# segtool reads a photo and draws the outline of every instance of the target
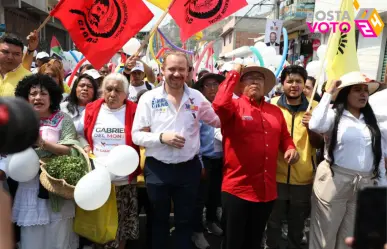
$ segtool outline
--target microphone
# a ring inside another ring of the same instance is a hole
[[[40,121],[35,111],[29,103],[24,98],[6,97],[0,99],[0,154],[11,154],[23,151],[36,143],[39,135]]]

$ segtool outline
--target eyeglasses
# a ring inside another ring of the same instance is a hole
[[[219,87],[219,83],[208,83],[204,84],[204,87],[209,89],[212,88],[218,88]]]
[[[248,84],[252,84],[256,82],[259,83],[264,83],[265,78],[260,76],[259,77],[249,76],[247,77],[245,77],[241,80],[244,82]]]

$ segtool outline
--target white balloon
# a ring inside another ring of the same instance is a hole
[[[275,48],[270,46],[268,46],[262,51],[261,55],[262,55],[264,59],[266,57],[273,58],[275,57],[277,53],[276,52]]]
[[[121,145],[113,148],[110,152],[108,158],[109,156],[109,160],[107,163],[107,170],[111,173],[117,176],[127,176],[134,172],[137,168],[139,164],[139,156],[136,150],[130,146],[126,145]]]
[[[308,76],[316,77],[317,76],[320,64],[320,61],[313,61],[309,63],[308,63],[306,67],[307,73],[308,71]]]
[[[279,67],[282,60],[282,55],[276,55],[274,58],[274,64],[277,69]]]
[[[136,53],[139,48],[140,48],[141,44],[136,38],[131,38],[123,47],[123,51],[127,54],[132,55]]]
[[[274,74],[276,70],[276,67],[272,66],[269,66],[268,69],[272,71]]]
[[[243,64],[246,65],[254,63],[254,59],[252,57],[248,57],[244,59]]]
[[[243,64],[243,59],[241,58],[235,58],[233,62],[237,64]]]
[[[273,57],[268,57],[267,55],[264,59],[264,64],[266,68],[270,67],[271,66],[275,66],[274,63]]]
[[[36,153],[33,148],[29,148],[23,151],[12,155],[9,162],[7,171],[9,176],[16,181],[21,182],[26,182],[31,180],[38,174],[40,167],[39,157]]]
[[[317,50],[317,55],[320,61],[321,60],[322,60],[327,51],[327,45],[323,44],[325,45],[320,45]]]
[[[264,42],[259,42],[255,43],[254,47],[261,53],[267,46]]]
[[[105,167],[98,167],[81,178],[75,187],[74,194],[74,198],[77,205],[81,208],[88,211],[95,210],[99,208],[105,204],[108,199],[110,195],[111,189],[111,182],[109,173]]]

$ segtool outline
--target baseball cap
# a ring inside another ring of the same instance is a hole
[[[91,69],[87,70],[83,73],[88,75],[90,76],[95,79],[95,80],[100,78],[102,77],[96,69]]]
[[[45,58],[49,58],[50,57],[48,53],[44,52],[39,52],[38,54],[37,52],[36,59],[38,59],[39,60]]]
[[[135,71],[139,71],[144,72],[144,67],[143,63],[142,63],[138,61],[137,60],[135,67],[132,68],[131,73]]]

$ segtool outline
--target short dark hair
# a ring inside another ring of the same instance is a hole
[[[314,77],[310,76],[309,77],[308,75],[307,80],[310,80],[312,82],[313,88],[315,86],[316,80]]]
[[[290,65],[283,69],[281,75],[281,84],[284,84],[284,82],[287,76],[288,76],[291,74],[297,74],[301,76],[303,79],[305,84],[308,75],[306,69],[300,66],[296,65]]]
[[[47,75],[38,74],[34,74],[26,77],[19,82],[16,88],[15,93],[15,97],[21,97],[28,101],[29,94],[32,87],[39,87],[44,88],[48,91],[50,98],[50,105],[49,110],[53,113],[60,110],[60,104],[62,100],[62,91],[58,85],[51,77]]]
[[[95,68],[90,64],[85,64],[83,65],[79,68],[79,73],[80,73],[84,70],[82,69],[90,70]]]
[[[24,46],[22,40],[15,35],[13,34],[5,34],[0,37],[0,44],[5,43],[11,44],[21,48],[22,52],[24,50]]]

